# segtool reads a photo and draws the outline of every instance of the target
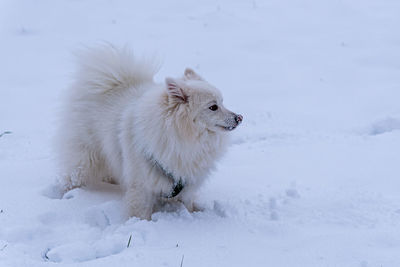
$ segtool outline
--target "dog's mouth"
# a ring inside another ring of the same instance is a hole
[[[224,130],[225,131],[230,131],[234,130],[237,126],[238,125],[234,126],[224,126],[218,125],[216,126]]]

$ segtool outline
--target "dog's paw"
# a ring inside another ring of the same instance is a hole
[[[197,202],[193,202],[192,206],[193,208],[192,212],[204,212],[205,208],[203,205]]]

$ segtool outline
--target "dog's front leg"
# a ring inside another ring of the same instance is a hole
[[[204,209],[194,201],[196,194],[195,195],[195,190],[192,189],[194,188],[186,187],[185,187],[179,197],[179,199],[190,213],[199,211],[203,211]]]
[[[154,198],[152,198],[152,193],[147,190],[141,186],[136,185],[131,187],[126,191],[125,196],[125,201],[127,208],[127,212],[129,217],[136,217],[147,220],[151,220],[151,216],[153,212],[154,202]]]

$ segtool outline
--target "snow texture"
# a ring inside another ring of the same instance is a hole
[[[37,1],[0,1],[1,60],[0,91],[0,266],[224,266],[383,266],[400,266],[400,104],[400,2],[371,0],[320,1],[316,0],[186,1],[41,0]],[[121,211],[121,191],[118,186],[105,184],[93,189],[74,189],[62,197],[52,186],[57,176],[52,142],[57,125],[59,108],[75,67],[72,52],[104,41],[132,47],[137,55],[158,56],[164,62],[155,80],[161,83],[166,76],[181,76],[185,67],[191,67],[222,90],[226,107],[244,115],[244,123],[233,133],[233,144],[200,193],[203,212],[188,213],[181,205],[170,206],[152,216],[152,221],[141,221],[135,218],[123,221]]]

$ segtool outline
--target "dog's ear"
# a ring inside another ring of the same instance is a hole
[[[194,80],[203,80],[202,77],[197,74],[194,70],[190,68],[186,68],[184,72],[184,74],[185,78],[191,80],[189,79]]]
[[[183,89],[177,82],[177,81],[172,78],[168,78],[168,76],[165,80],[167,87],[168,94],[172,96],[181,102],[187,102],[188,97],[185,93]]]

